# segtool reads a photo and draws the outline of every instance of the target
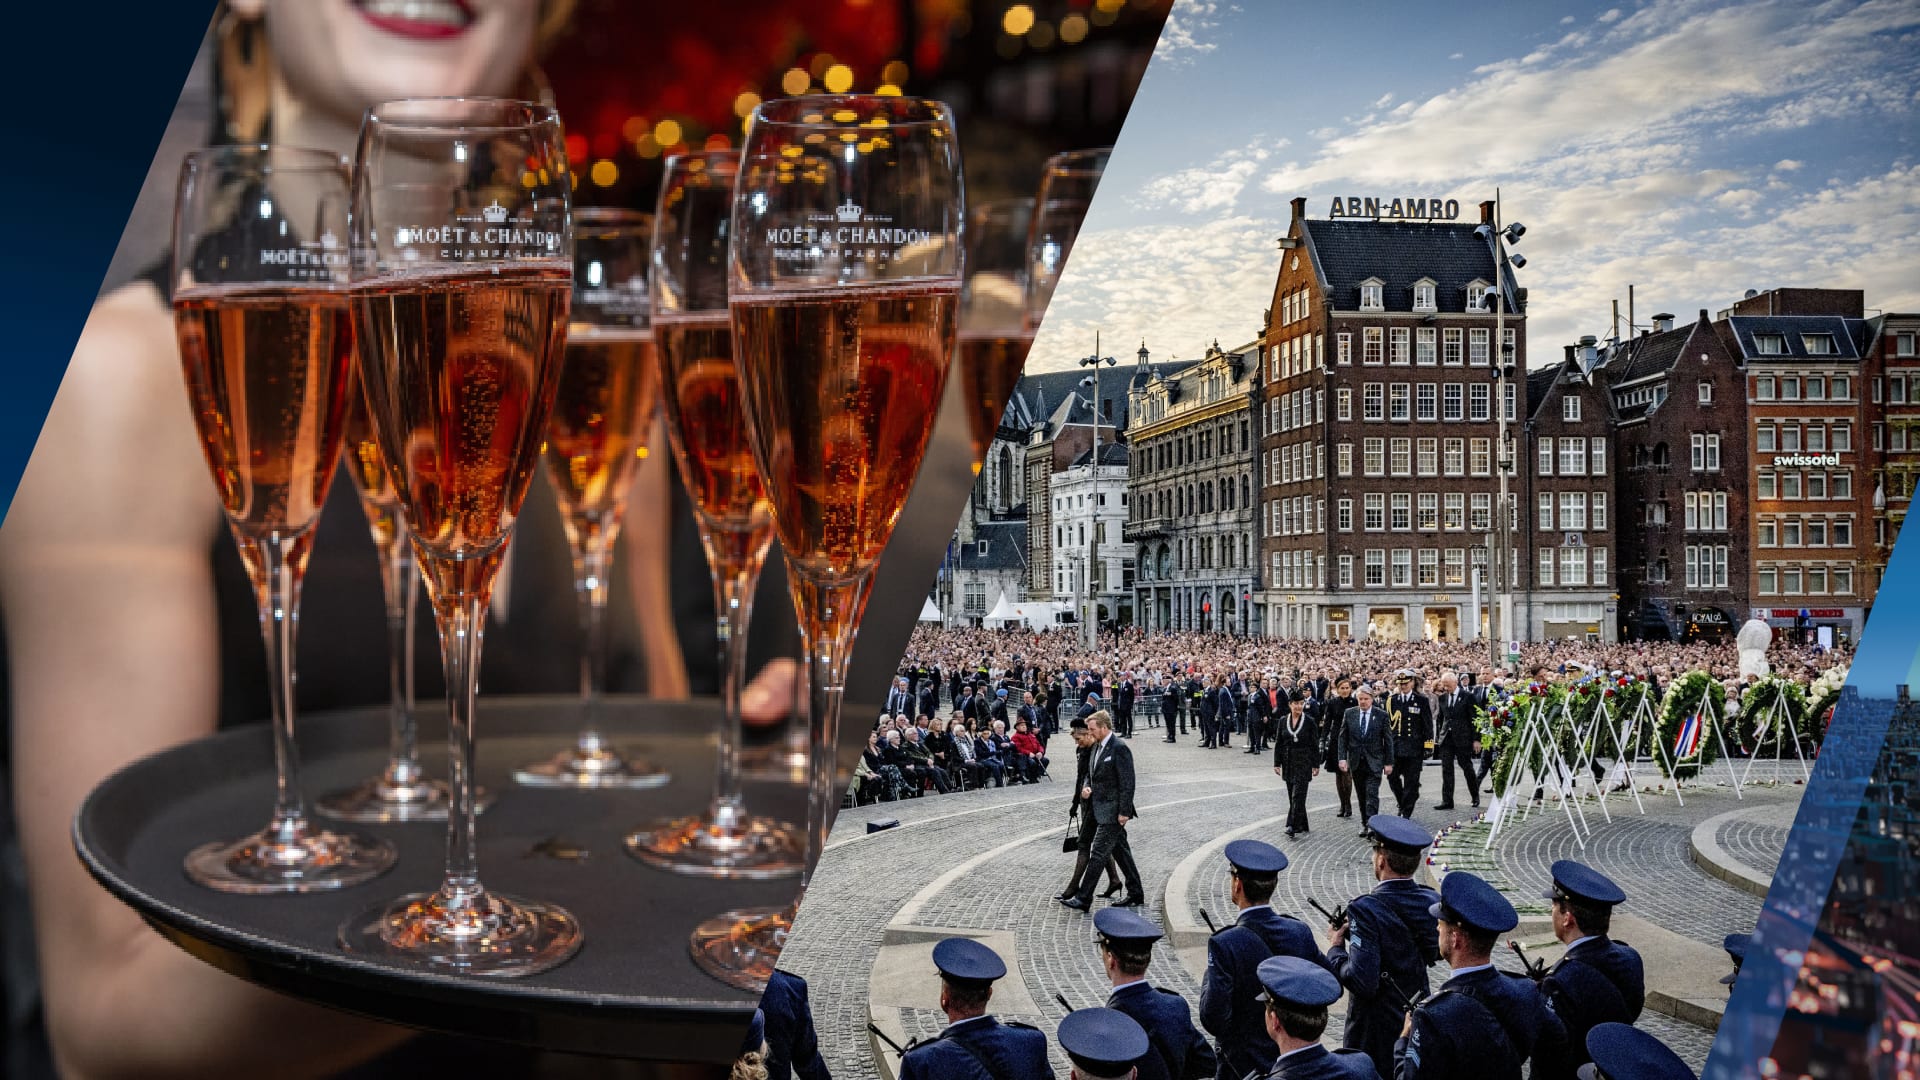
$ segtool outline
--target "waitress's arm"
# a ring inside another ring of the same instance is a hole
[[[15,807],[26,860],[49,1033],[60,1073],[67,1077],[254,1075],[323,1075],[369,1057],[405,1039],[406,1031],[298,1002],[231,977],[177,949],[91,880],[72,850],[69,828],[80,802],[102,779],[136,759],[215,731],[219,696],[219,659],[210,552],[223,520],[190,417],[170,315],[153,287],[142,282],[103,297],[90,317],[0,535],[0,593],[9,655]]]

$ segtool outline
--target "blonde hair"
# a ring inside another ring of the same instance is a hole
[[[764,1061],[764,1043],[761,1051],[748,1051],[733,1063],[728,1080],[768,1080],[769,1072]]]

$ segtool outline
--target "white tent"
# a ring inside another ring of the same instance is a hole
[[[923,602],[923,606],[917,620],[923,622],[943,622],[943,616],[930,597]]]
[[[1006,593],[1002,592],[994,606],[984,619],[985,623],[989,625],[1003,625],[1007,622],[1020,619],[1014,604],[1008,600]]]
[[[1058,624],[1058,615],[1073,611],[1071,604],[1053,601],[1040,601],[1016,603],[1010,602],[1003,591],[993,609],[984,617],[984,623],[989,626],[1004,626],[1020,624],[1030,629],[1044,629]]]

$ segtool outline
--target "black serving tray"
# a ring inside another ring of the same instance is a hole
[[[345,826],[390,839],[400,850],[396,868],[370,884],[311,895],[234,896],[197,886],[182,872],[182,857],[203,841],[236,837],[267,823],[274,785],[270,733],[264,725],[217,734],[137,761],[102,783],[81,806],[73,828],[74,847],[94,878],[181,948],[223,971],[305,1000],[396,1024],[553,1050],[655,1060],[725,1062],[735,1058],[758,999],[706,976],[689,958],[687,938],[701,919],[730,908],[785,904],[793,898],[798,879],[758,883],[694,878],[657,871],[627,856],[620,841],[643,818],[698,812],[711,796],[717,703],[608,698],[605,727],[624,748],[641,750],[672,773],[671,784],[647,791],[566,791],[517,787],[509,770],[568,746],[582,718],[577,698],[482,698],[478,720],[477,776],[496,798],[478,823],[481,880],[501,892],[559,903],[579,918],[586,940],[577,956],[551,972],[520,979],[460,977],[342,953],[334,941],[339,923],[373,903],[438,886],[446,847],[444,823]],[[304,788],[309,798],[374,774],[384,760],[386,709],[307,714],[299,719]],[[749,806],[804,826],[805,790],[797,784],[747,784]],[[431,775],[445,777],[444,715],[423,703],[421,746]],[[536,846],[563,854],[586,847],[584,860],[535,853]]]

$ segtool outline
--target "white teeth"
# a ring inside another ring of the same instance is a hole
[[[459,5],[441,0],[361,0],[361,8],[371,14],[382,17],[461,28],[465,27],[471,20]]]

